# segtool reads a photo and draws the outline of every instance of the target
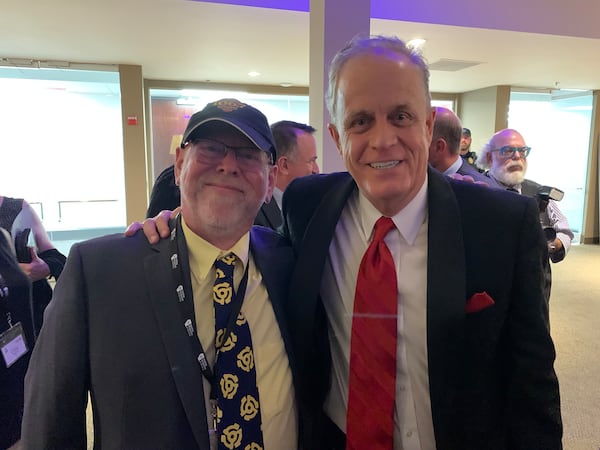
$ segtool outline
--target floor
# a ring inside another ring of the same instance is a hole
[[[565,260],[552,266],[553,274],[552,294],[550,303],[551,325],[551,332],[555,342],[557,357],[555,366],[559,379],[561,391],[561,402],[564,430],[563,446],[565,450],[600,450],[600,359],[599,355],[600,337],[600,245],[578,245],[572,247]]]

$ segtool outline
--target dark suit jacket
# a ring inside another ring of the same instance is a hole
[[[490,183],[490,178],[486,177],[485,175],[481,173],[464,159],[462,159],[462,166],[458,169],[457,173],[464,175],[468,175],[472,177],[476,181],[482,181],[486,183],[491,187],[496,187],[496,183]]]
[[[282,214],[280,209],[275,200],[271,199],[270,203],[263,203],[254,221],[254,225],[258,225],[270,228],[276,231],[282,224]]]
[[[553,367],[555,352],[546,323],[547,309],[540,290],[545,246],[538,223],[537,207],[531,199],[508,192],[480,187],[469,183],[450,180],[430,168],[428,182],[428,247],[427,312],[428,366],[433,425],[438,449],[561,449],[562,428],[560,415],[558,383]],[[330,241],[347,198],[358,188],[348,173],[326,174],[297,179],[286,189],[283,202],[284,232],[291,240],[297,259],[290,287],[288,312],[301,383],[296,389],[301,408],[303,438],[307,448],[337,448],[323,445],[319,417],[325,396],[329,390],[331,361],[327,332],[327,322],[320,294],[321,279]],[[465,304],[473,294],[486,291],[494,300],[494,305],[477,313],[465,314]]]
[[[168,238],[150,246],[141,232],[131,239],[117,234],[74,245],[47,312],[43,329],[34,351],[26,378],[25,413],[23,424],[23,449],[86,449],[86,428],[85,415],[88,389],[92,399],[95,449],[210,449],[201,372],[183,325],[173,284]],[[291,249],[279,235],[262,227],[254,227],[251,232],[251,252],[262,275],[289,355],[290,340],[283,307],[293,260]],[[188,257],[181,257],[180,261],[190,287]]]
[[[176,208],[180,205],[180,188],[175,184],[174,165],[171,165],[162,171],[155,180],[151,193],[149,204],[146,215],[147,218],[153,217],[163,210],[172,210]]]

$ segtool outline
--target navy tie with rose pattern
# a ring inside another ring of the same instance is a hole
[[[263,450],[263,439],[261,429],[261,416],[250,328],[241,310],[226,342],[222,342],[226,331],[235,297],[233,278],[234,269],[237,258],[232,252],[215,261],[216,277],[213,289],[217,356],[216,367],[216,379],[218,384],[217,407],[217,431],[219,439],[218,450],[231,450],[235,449],[250,450]]]

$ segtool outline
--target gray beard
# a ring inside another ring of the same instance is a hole
[[[525,171],[519,171],[509,172],[503,167],[498,168],[493,166],[490,170],[491,175],[497,180],[503,184],[510,187],[522,184],[524,180],[525,175]]]

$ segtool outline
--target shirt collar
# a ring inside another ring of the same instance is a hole
[[[229,250],[222,250],[216,247],[193,232],[187,225],[182,216],[182,228],[187,244],[191,270],[201,279],[205,278],[213,266],[216,259],[229,253],[234,253],[239,260],[243,263],[243,270],[248,262],[249,252],[249,245],[250,239],[249,232],[245,233]]]
[[[274,201],[276,202],[280,209],[281,209],[282,205],[282,201],[283,191],[276,187],[275,186],[272,196]]]
[[[404,208],[391,218],[400,233],[409,245],[413,245],[415,241],[421,226],[425,220],[427,208],[428,176],[426,175],[424,183],[416,195]],[[365,240],[370,240],[375,223],[382,215],[359,190],[359,197],[358,201],[359,205],[360,217]]]
[[[464,159],[460,158],[460,155],[456,155],[456,160],[450,165],[451,166],[442,173],[445,175],[452,175],[458,172],[458,171],[462,165]]]

